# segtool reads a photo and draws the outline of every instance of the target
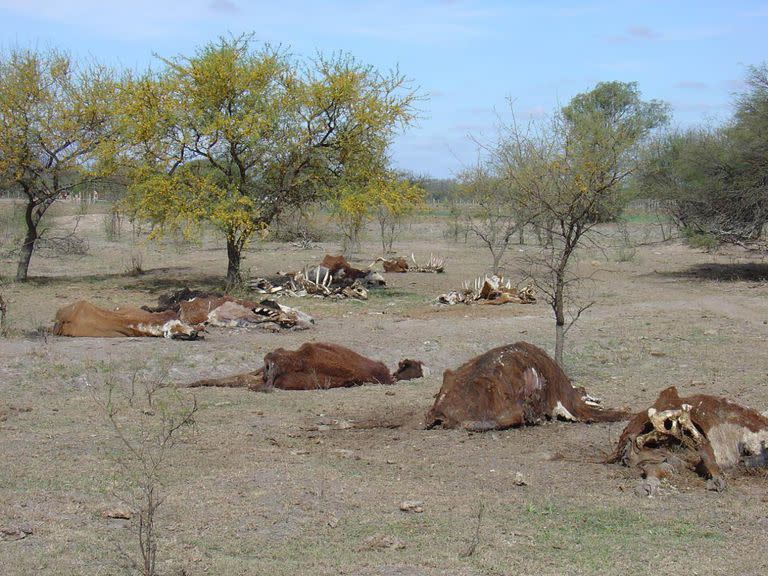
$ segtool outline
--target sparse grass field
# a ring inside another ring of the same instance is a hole
[[[624,424],[589,425],[560,423],[484,434],[422,429],[421,421],[440,385],[442,372],[491,347],[523,339],[552,350],[554,327],[546,304],[437,308],[430,300],[484,272],[491,258],[478,246],[443,239],[448,218],[420,215],[395,246],[426,261],[431,251],[446,257],[446,274],[388,274],[388,288],[364,303],[285,300],[314,315],[318,324],[310,331],[291,333],[212,329],[203,342],[179,342],[160,339],[61,339],[46,335],[57,308],[84,297],[101,306],[153,304],[158,294],[182,287],[220,288],[226,268],[225,249],[211,232],[200,243],[132,241],[129,226],[117,242],[106,239],[103,209],[81,216],[77,231],[88,238],[90,251],[84,256],[33,259],[29,284],[11,283],[16,261],[7,256],[0,262],[1,290],[9,306],[10,338],[0,340],[0,441],[0,529],[24,526],[33,532],[22,540],[0,541],[0,573],[12,575],[99,575],[132,573],[125,554],[136,557],[134,521],[105,518],[103,512],[117,504],[119,446],[99,404],[107,376],[126,389],[134,372],[165,374],[172,383],[256,369],[267,351],[312,340],[342,343],[394,367],[403,356],[423,359],[433,374],[413,382],[330,391],[254,393],[235,389],[195,389],[200,408],[194,431],[173,449],[162,489],[167,499],[159,511],[161,574],[366,575],[757,574],[768,572],[764,550],[768,511],[765,473],[731,477],[725,493],[707,493],[701,480],[674,477],[657,498],[636,497],[633,472],[603,463]],[[595,279],[589,290],[597,301],[568,336],[566,358],[572,379],[613,406],[648,407],[661,389],[673,384],[685,392],[722,394],[762,411],[768,407],[768,261],[732,249],[712,254],[673,243],[643,245],[628,259],[613,227],[606,227],[608,250],[583,252],[578,265]],[[278,243],[255,243],[243,264],[256,276],[297,269],[338,250],[332,242],[305,251]],[[639,217],[629,223],[631,237],[644,242],[656,240],[654,224]],[[513,247],[506,261],[508,276],[517,279],[522,252],[532,246]],[[357,263],[368,265],[381,250],[372,233]],[[52,224],[69,230],[76,212],[64,206]],[[126,275],[130,255],[139,251],[145,275]],[[424,513],[400,512],[401,500],[422,500]],[[382,425],[350,430],[342,424],[359,420]],[[385,538],[398,539],[405,548],[375,546]],[[514,486],[515,473],[522,472],[528,486]]]

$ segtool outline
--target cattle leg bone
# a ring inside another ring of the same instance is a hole
[[[702,443],[703,437],[693,424],[690,417],[691,406],[684,403],[678,411],[672,409],[659,412],[654,408],[648,408],[648,418],[654,429],[648,433],[637,436],[636,441],[637,446],[641,449],[649,442],[660,443],[671,437],[676,439],[689,448],[696,448]]]

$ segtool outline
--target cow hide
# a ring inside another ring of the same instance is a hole
[[[263,367],[253,372],[217,379],[200,380],[188,385],[189,387],[212,386],[237,387],[247,387],[253,390],[267,390],[273,388],[289,390],[320,390],[334,388],[356,386],[367,383],[391,384],[395,381],[421,377],[421,362],[409,360],[402,361],[398,370],[393,376],[383,363],[365,357],[344,346],[327,343],[306,343],[294,351],[279,348],[265,355]]]
[[[57,310],[53,334],[62,336],[83,337],[124,337],[151,336],[185,340],[192,340],[203,338],[198,329],[185,322],[179,320],[175,312],[171,311],[153,313],[139,308],[123,307],[113,310],[102,309],[86,301],[79,301]]]
[[[461,428],[480,431],[535,424],[546,419],[559,419],[583,422],[613,421],[628,418],[627,411],[601,410],[586,394],[583,388],[574,388],[561,368],[541,349],[524,341],[496,348],[472,359],[455,370],[445,370],[442,386],[426,418],[427,427]]]
[[[406,259],[402,257],[398,257],[390,259],[386,259],[382,257],[378,257],[375,262],[381,262],[383,266],[384,271],[388,273],[406,273],[409,269],[409,265]]]
[[[313,318],[297,309],[282,305],[271,300],[264,300],[259,302],[237,299],[227,296],[221,297],[200,297],[187,301],[180,302],[179,318],[183,321],[193,324],[199,324],[206,323],[214,326],[229,327],[243,327],[258,326],[274,331],[283,328],[294,330],[302,330],[310,328],[314,322]]]
[[[737,466],[750,467],[765,466],[768,462],[768,418],[753,410],[735,403],[726,398],[700,394],[681,398],[675,386],[663,390],[653,406],[636,414],[625,428],[610,460],[638,468],[644,477],[662,477],[672,470],[686,467],[694,470],[709,480],[709,489],[721,490],[726,486],[722,470]]]
[[[396,381],[417,379],[425,376],[425,367],[421,361],[409,359],[404,359],[399,362],[398,368],[393,375],[393,379]]]
[[[381,261],[385,273],[390,273],[423,272],[430,273],[443,273],[445,259],[437,257],[432,253],[428,262],[425,266],[420,266],[417,262],[413,253],[410,256],[413,264],[409,264],[406,258],[400,256],[389,259],[382,257],[378,257],[371,266]]]
[[[329,270],[334,283],[351,284],[356,281],[360,281],[366,286],[385,286],[386,282],[381,274],[370,269],[364,270],[356,269],[350,265],[344,256],[334,256],[326,254],[320,265],[320,266]]]

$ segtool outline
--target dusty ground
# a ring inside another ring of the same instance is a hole
[[[106,242],[98,214],[89,214],[80,225],[91,241],[88,256],[33,260],[30,284],[2,286],[10,311],[11,338],[0,340],[0,440],[0,529],[32,532],[22,539],[0,538],[0,564],[6,574],[94,575],[130,573],[125,554],[135,557],[135,521],[107,519],[102,512],[117,505],[123,478],[116,463],[124,454],[100,407],[106,379],[126,386],[132,374],[165,373],[173,383],[255,369],[266,351],[314,340],[342,343],[394,367],[401,357],[422,358],[432,369],[431,376],[411,382],[333,391],[255,393],[230,389],[197,390],[196,428],[171,450],[161,492],[166,499],[159,512],[161,573],[167,574],[458,575],[515,574],[764,574],[768,569],[764,551],[768,514],[764,473],[731,477],[725,493],[707,492],[698,478],[675,477],[654,499],[635,496],[636,477],[625,468],[602,464],[624,424],[587,425],[560,423],[485,434],[421,429],[420,422],[440,385],[442,371],[492,347],[522,339],[552,349],[553,324],[546,305],[436,308],[430,299],[483,271],[490,258],[479,247],[442,240],[443,222],[422,218],[398,245],[425,260],[432,250],[446,257],[446,275],[388,274],[389,287],[366,303],[287,300],[316,316],[316,328],[295,334],[213,329],[202,342],[175,342],[158,339],[61,339],[43,334],[58,307],[82,297],[103,305],[152,303],[159,293],[185,285],[211,287],[225,274],[225,253],[211,236],[200,246]],[[664,387],[675,384],[685,393],[719,393],[763,411],[768,408],[768,263],[736,251],[707,255],[674,242],[640,247],[633,256],[619,249],[583,254],[579,269],[595,274],[594,295],[597,302],[568,336],[567,365],[573,380],[614,406],[646,407]],[[245,265],[255,276],[303,266],[336,249],[331,243],[307,251],[263,243],[250,249]],[[142,252],[145,275],[124,275],[132,252]],[[400,512],[401,500],[423,500],[424,513]],[[517,246],[506,262],[512,276],[522,255]],[[4,278],[14,271],[13,261],[0,264]],[[363,246],[371,261],[378,253],[375,243]],[[365,429],[347,428],[356,421],[380,425]],[[638,224],[632,232],[647,239],[647,231]],[[528,486],[512,484],[520,471]]]

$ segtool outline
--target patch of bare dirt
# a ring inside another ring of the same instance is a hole
[[[134,554],[135,524],[103,516],[115,478],[112,435],[97,402],[106,374],[126,383],[137,370],[164,370],[168,381],[181,383],[257,369],[265,353],[279,346],[294,349],[308,341],[338,342],[394,368],[404,356],[425,361],[432,375],[412,382],[326,391],[257,393],[236,389],[180,390],[180,395],[194,394],[201,406],[195,438],[174,448],[173,465],[162,487],[160,556],[168,573],[353,574],[644,574],[664,559],[668,571],[758,574],[768,571],[763,552],[767,524],[764,474],[730,476],[725,494],[707,493],[702,482],[672,478],[650,497],[635,495],[637,479],[629,469],[603,463],[623,429],[623,423],[589,425],[554,422],[535,427],[484,433],[422,429],[422,420],[440,386],[442,373],[495,346],[525,340],[551,350],[554,338],[551,313],[542,300],[533,305],[435,307],[436,295],[484,273],[490,258],[478,246],[435,241],[440,222],[415,226],[401,242],[404,253],[445,256],[446,274],[387,274],[388,287],[365,302],[286,299],[317,318],[310,331],[278,333],[212,328],[201,343],[156,339],[65,339],[45,335],[57,308],[84,297],[101,306],[154,304],[157,294],[182,287],[220,289],[226,268],[225,251],[216,237],[206,237],[200,246],[143,245],[146,276],[128,277],[122,269],[131,245],[101,239],[93,222],[90,254],[75,261],[33,260],[31,284],[4,286],[13,337],[0,340],[0,403],[32,409],[14,412],[0,426],[0,514],[12,535],[29,526],[26,537],[0,543],[0,561],[10,574],[97,574],[125,569],[121,548]],[[592,295],[596,301],[568,336],[565,359],[570,377],[611,406],[643,407],[672,383],[683,392],[724,395],[762,411],[768,408],[768,287],[755,277],[725,282],[690,275],[686,270],[728,266],[735,255],[699,253],[676,243],[641,247],[632,261],[616,262],[598,252],[584,254],[578,266],[595,278]],[[249,251],[244,266],[257,276],[302,267],[338,250],[330,243],[308,251],[262,243]],[[403,501],[421,501],[423,513],[405,513],[398,508]],[[368,265],[379,252],[372,241],[358,260]],[[514,275],[522,252],[511,253],[506,275]],[[15,263],[6,260],[0,270],[9,276]]]

